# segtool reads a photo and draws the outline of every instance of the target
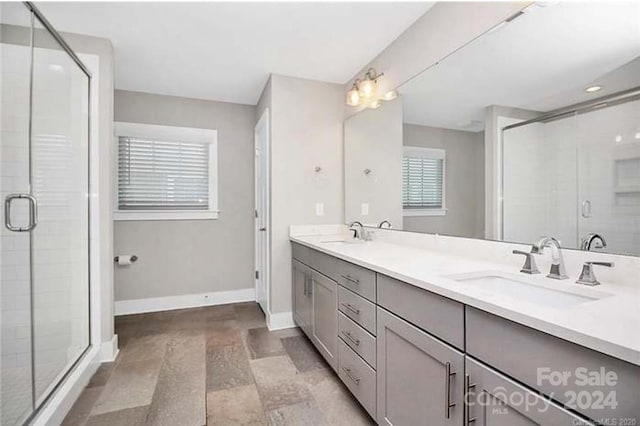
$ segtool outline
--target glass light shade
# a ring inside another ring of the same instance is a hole
[[[353,87],[347,94],[347,104],[351,106],[358,106],[360,102],[360,95],[357,89]]]
[[[360,83],[359,90],[360,88],[360,96],[366,99],[370,98],[374,96],[376,92],[376,83],[375,81],[370,79],[366,79]]]
[[[369,103],[369,108],[372,109],[376,109],[380,107],[381,105],[381,101],[378,99],[376,99]]]
[[[396,90],[390,90],[384,94],[382,98],[386,101],[390,101],[391,100],[396,99],[398,94]]]

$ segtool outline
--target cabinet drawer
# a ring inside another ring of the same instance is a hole
[[[375,369],[376,365],[376,338],[343,314],[339,312],[338,317],[338,335],[351,349],[359,355],[371,366]]]
[[[464,349],[464,305],[455,301],[383,275],[378,274],[377,281],[377,298],[378,304],[400,317],[414,324],[460,349]]]
[[[640,367],[631,364],[530,328],[471,307],[467,307],[466,317],[467,343],[467,353],[500,371],[541,392],[551,396],[560,402],[593,419],[634,419],[640,423],[640,406],[637,401],[640,394]],[[585,374],[592,373],[605,380],[608,374],[615,373],[615,385],[591,385],[578,382]],[[593,403],[601,392],[606,396],[613,392],[615,396],[617,408],[605,407],[584,403],[588,396]],[[565,383],[552,381],[549,376],[552,372],[557,379],[559,374],[567,375]],[[577,401],[582,406],[574,406]]]
[[[321,273],[337,282],[337,258],[331,256],[321,252],[314,250],[310,250],[309,255],[309,265],[316,270]]]
[[[307,247],[297,243],[292,243],[292,257],[300,262],[304,264],[309,265],[309,256],[311,250]]]
[[[359,266],[340,260],[338,260],[338,283],[345,287],[375,303],[376,299],[376,274],[375,272]]]
[[[370,302],[358,295],[340,286],[339,285],[338,296],[339,310],[345,315],[360,325],[372,334],[375,335],[376,331],[376,305]]]
[[[338,353],[338,363],[339,367],[338,372],[340,378],[351,392],[373,418],[375,418],[376,412],[376,372],[368,365],[340,339]]]

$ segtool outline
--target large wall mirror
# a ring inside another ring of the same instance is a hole
[[[552,2],[531,4],[524,12],[483,35],[397,88],[398,98],[352,116],[345,121],[345,217],[348,222],[357,220],[371,227],[388,220],[396,230],[531,243],[546,234],[560,239],[563,247],[640,256],[640,2],[602,2],[586,3]]]

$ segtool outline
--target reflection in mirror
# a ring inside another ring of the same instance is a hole
[[[346,218],[372,225],[389,218],[394,229],[531,243],[543,235],[553,235],[569,248],[640,255],[640,24],[640,4],[636,2],[610,2],[576,3],[534,3],[516,17],[496,27],[399,87],[397,105],[385,102],[379,109],[365,111],[345,121],[345,170]],[[375,162],[377,170],[389,171],[366,181],[350,168],[357,163],[360,170]],[[388,126],[401,129],[402,137],[385,135]],[[402,216],[391,221],[391,213]]]

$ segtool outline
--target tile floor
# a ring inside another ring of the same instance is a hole
[[[101,365],[64,421],[64,425],[107,425],[111,426],[160,425],[183,426],[228,425],[371,425],[372,421],[298,328],[271,332],[266,329],[264,314],[254,302],[118,317],[115,325],[121,351],[115,362]]]

